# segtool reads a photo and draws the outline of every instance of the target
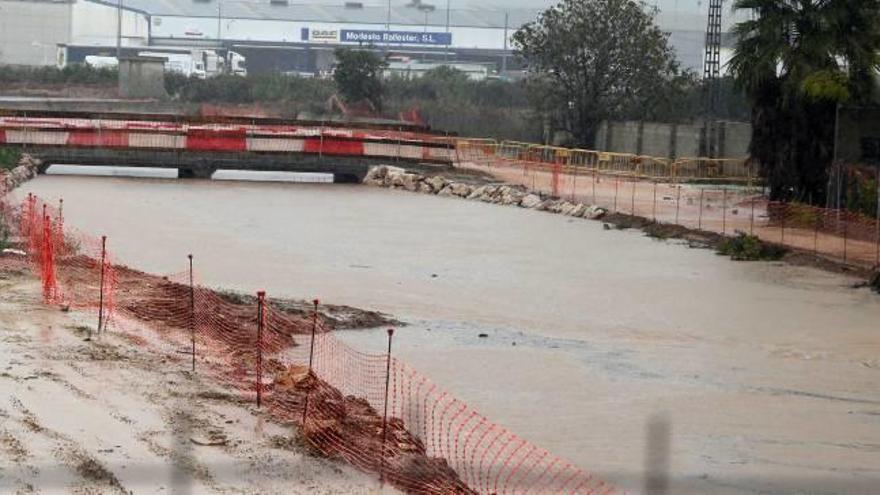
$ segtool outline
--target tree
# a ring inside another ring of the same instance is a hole
[[[550,98],[565,102],[559,110],[563,127],[573,135],[579,145],[593,147],[598,127],[603,119],[614,118],[629,108],[649,102],[660,86],[664,86],[679,74],[678,64],[663,32],[653,22],[654,13],[643,2],[632,0],[565,0],[543,12],[536,21],[523,26],[513,36],[514,46],[526,61],[531,71],[544,75],[552,81]]]
[[[866,102],[871,96],[875,86],[874,75],[880,63],[880,0],[737,0],[733,8],[752,11],[752,19],[738,24],[734,30],[738,40],[729,66],[738,86],[743,89],[752,107],[753,136],[750,150],[770,188],[771,199],[824,202],[828,169],[834,158],[836,116],[840,105]]]
[[[337,49],[335,53],[337,64],[334,74],[334,80],[343,99],[348,103],[354,104],[359,103],[368,103],[375,111],[380,111],[382,107],[383,86],[382,81],[383,71],[388,65],[380,56],[371,51],[363,50]]]

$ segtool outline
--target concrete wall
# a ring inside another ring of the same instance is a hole
[[[58,44],[116,46],[117,28],[117,11],[114,6],[98,4],[82,0],[0,0],[0,64],[36,66],[58,66]],[[122,45],[127,46],[147,45],[149,38],[149,23],[145,15],[123,10]]]
[[[71,22],[71,44],[83,45],[116,46],[118,13],[115,7],[79,0],[74,7]],[[129,11],[123,9],[122,22],[122,46],[140,46],[147,45],[149,40],[149,22],[145,15]]]
[[[598,133],[596,146],[598,150],[603,151],[672,158],[701,156],[701,145],[703,130],[702,124],[673,124],[635,121],[611,122],[602,122]],[[749,123],[733,122],[719,122],[717,132],[715,133],[717,156],[723,158],[742,158],[748,156],[748,148],[751,137],[751,127]]]
[[[38,65],[47,66],[56,64],[57,44],[69,42],[71,35],[71,14],[74,2],[66,0],[0,0],[0,64],[23,65]]]
[[[119,94],[125,98],[149,98],[162,99],[168,96],[164,87],[164,60],[160,58],[131,58],[121,57],[119,72]]]

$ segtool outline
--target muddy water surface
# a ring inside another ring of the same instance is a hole
[[[140,180],[51,176],[38,178],[21,190],[52,200],[64,195],[67,222],[85,231],[108,235],[118,260],[155,273],[183,271],[187,253],[194,253],[199,276],[205,284],[345,304],[386,311],[410,321],[394,343],[399,355],[495,421],[629,490],[641,491],[646,457],[646,425],[653,417],[669,423],[669,458],[672,492],[819,492],[874,493],[880,486],[880,297],[849,287],[854,280],[809,269],[763,263],[734,263],[706,251],[646,238],[636,232],[604,231],[600,223],[499,206],[355,186]],[[381,350],[384,333],[379,330],[345,334],[348,340],[365,349]]]

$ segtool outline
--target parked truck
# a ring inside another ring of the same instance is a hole
[[[161,58],[165,59],[165,71],[179,73],[189,77],[205,78],[225,74],[247,76],[246,58],[241,54],[231,50],[175,47],[150,47],[142,50],[126,48],[124,54],[129,55],[135,55]],[[99,68],[116,68],[119,64],[117,58],[107,53],[109,49],[103,46],[77,46],[59,45],[58,67],[62,68],[73,63],[83,63],[89,66]]]

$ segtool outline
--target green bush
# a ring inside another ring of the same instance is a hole
[[[734,237],[725,239],[718,247],[717,252],[722,255],[729,256],[734,260],[741,261],[767,261],[778,260],[782,258],[786,252],[785,248],[765,243],[756,236],[739,233]]]
[[[21,154],[19,150],[12,148],[4,147],[0,147],[0,169],[5,170],[10,170],[16,166],[19,162],[21,158]]]
[[[0,216],[0,251],[1,251],[10,247],[10,230],[8,225],[6,225],[4,217]]]
[[[28,67],[6,66],[0,67],[0,82],[5,83],[67,84],[92,85],[107,85],[112,86],[117,84],[118,76],[118,70],[114,68],[95,68],[82,64],[73,64],[61,69],[54,67]]]

